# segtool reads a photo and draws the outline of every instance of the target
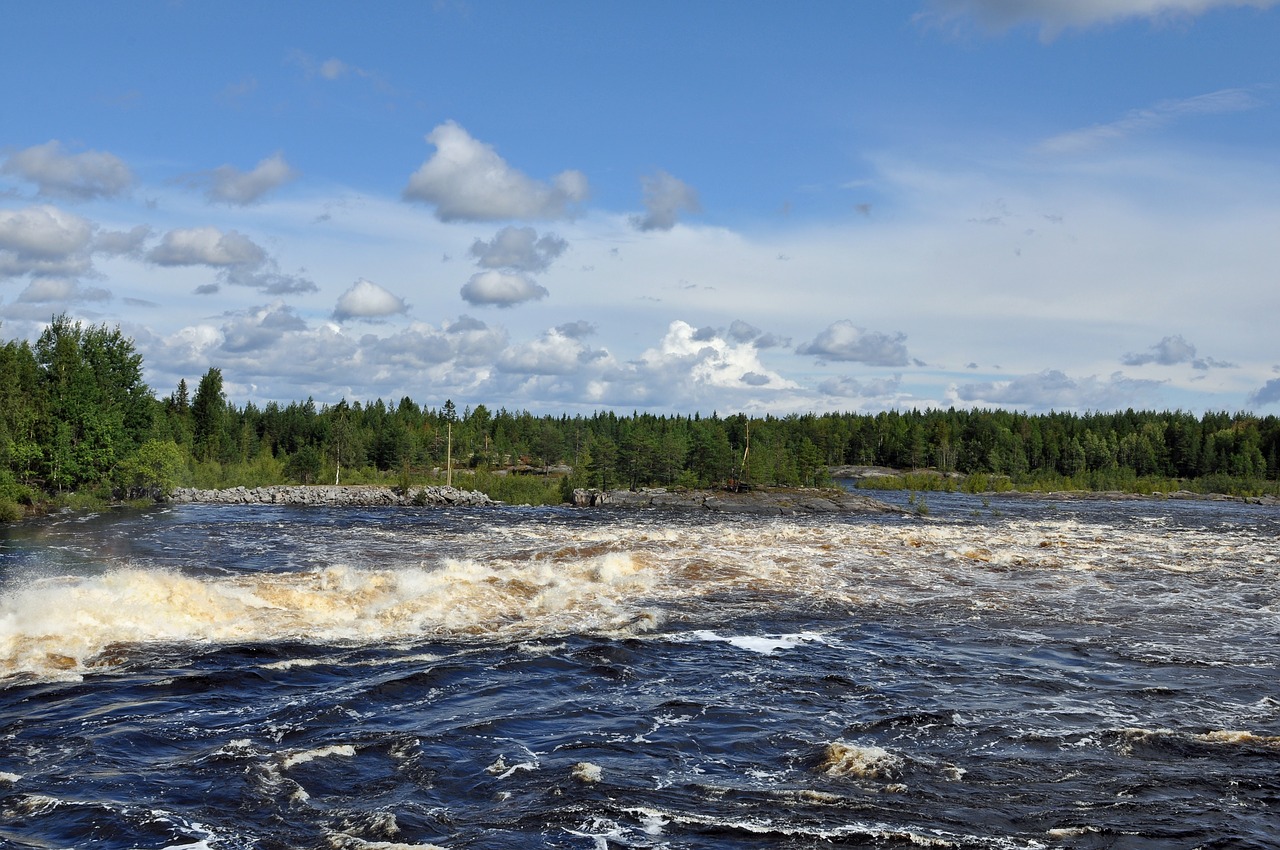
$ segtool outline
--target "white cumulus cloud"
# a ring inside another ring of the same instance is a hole
[[[334,313],[334,318],[340,321],[355,319],[376,320],[407,312],[408,306],[403,299],[375,283],[361,278],[339,297]]]
[[[539,375],[569,375],[577,373],[583,369],[585,364],[598,364],[601,359],[609,357],[606,351],[589,349],[579,339],[557,327],[548,331],[532,341],[510,347],[497,362],[499,370],[509,373]]]
[[[720,336],[703,333],[684,321],[677,320],[671,323],[661,343],[643,354],[641,360],[650,371],[660,371],[674,385],[689,384],[731,389],[750,387],[795,388],[795,384],[765,366],[759,359],[759,350],[749,342],[736,344]]]
[[[164,234],[159,245],[155,247],[146,256],[153,263],[164,266],[178,266],[201,265],[214,267],[257,266],[266,260],[267,252],[246,236],[234,230],[223,232],[214,226],[172,230]]]
[[[271,349],[288,335],[307,331],[307,324],[291,308],[279,301],[230,315],[222,327],[222,350],[231,353],[259,352]]]
[[[146,254],[147,261],[160,266],[206,266],[217,270],[219,280],[224,283],[257,289],[267,294],[278,295],[312,292],[318,289],[315,283],[302,276],[282,273],[275,259],[248,237],[235,230],[224,231],[212,226],[172,230],[164,234],[160,243]],[[205,285],[196,290],[203,295],[218,292],[218,285]]]
[[[130,169],[118,156],[100,151],[88,151],[73,154],[66,152],[59,141],[52,140],[44,144],[27,148],[10,155],[0,168],[0,172],[15,175],[38,186],[38,193],[42,196],[62,197],[80,200],[116,196],[128,189],[134,178]]]
[[[461,297],[472,305],[492,305],[502,307],[510,307],[523,302],[542,299],[548,295],[548,290],[525,275],[492,270],[474,274],[461,289]]]
[[[87,220],[51,205],[37,205],[18,210],[0,210],[0,278],[20,276],[26,274],[72,276],[85,273],[90,270],[90,248],[95,226]]]
[[[475,139],[457,123],[450,121],[436,127],[426,138],[437,149],[410,178],[403,192],[405,200],[420,201],[434,206],[436,217],[442,221],[484,221],[510,219],[542,220],[560,218],[570,213],[575,205],[585,200],[588,194],[587,178],[579,171],[565,171],[546,182],[535,180],[512,168],[491,146]]]

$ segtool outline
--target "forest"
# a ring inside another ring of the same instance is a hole
[[[457,408],[452,399],[317,403],[312,400],[237,405],[225,396],[221,369],[211,368],[190,388],[184,380],[167,395],[159,395],[143,381],[143,359],[119,329],[85,324],[57,315],[35,343],[8,341],[0,349],[0,520],[15,520],[33,509],[87,500],[106,501],[155,498],[180,485],[207,488],[295,483],[375,483],[399,487],[452,480],[500,499],[535,504],[559,502],[571,488],[813,486],[829,483],[829,469],[844,465],[882,466],[904,471],[878,484],[924,489],[1118,490],[1153,493],[1180,489],[1241,495],[1280,495],[1280,420],[1248,413],[1120,412],[1030,414],[988,409],[913,410],[766,416],[595,412],[592,416],[540,415],[477,404]]]

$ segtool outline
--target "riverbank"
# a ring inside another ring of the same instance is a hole
[[[169,501],[182,504],[325,506],[372,507],[380,506],[487,507],[501,504],[483,493],[449,486],[432,486],[412,487],[405,491],[395,488],[373,485],[307,485],[291,486],[281,485],[252,488],[239,487],[211,490],[178,487],[169,495]]]

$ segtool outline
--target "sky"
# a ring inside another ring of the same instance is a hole
[[[0,339],[36,339],[55,314],[123,330],[143,357],[146,381],[160,397],[218,367],[232,404],[398,400],[570,415],[605,410],[718,415],[976,407],[1027,411],[1181,410],[1280,413],[1280,0],[950,0],[615,2],[131,2],[51,1],[8,5],[0,73]]]

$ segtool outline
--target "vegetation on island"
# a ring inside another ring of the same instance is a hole
[[[866,484],[919,490],[1116,490],[1151,493],[1185,490],[1243,495],[1280,495],[1280,419],[1246,413],[1124,412],[1026,414],[1001,410],[926,410],[763,416],[594,412],[593,416],[541,415],[440,401],[436,407],[410,398],[316,405],[313,400],[236,405],[225,396],[221,370],[210,368],[191,390],[184,380],[166,397],[144,384],[142,358],[121,330],[83,324],[58,315],[34,344],[12,340],[0,347],[0,520],[14,520],[34,506],[151,498],[181,486],[204,488],[321,482],[372,483],[403,487],[449,480],[505,501],[540,504],[561,502],[574,487],[620,488],[766,485],[809,486],[827,483],[828,468],[844,465],[882,466],[912,472],[866,480]]]

